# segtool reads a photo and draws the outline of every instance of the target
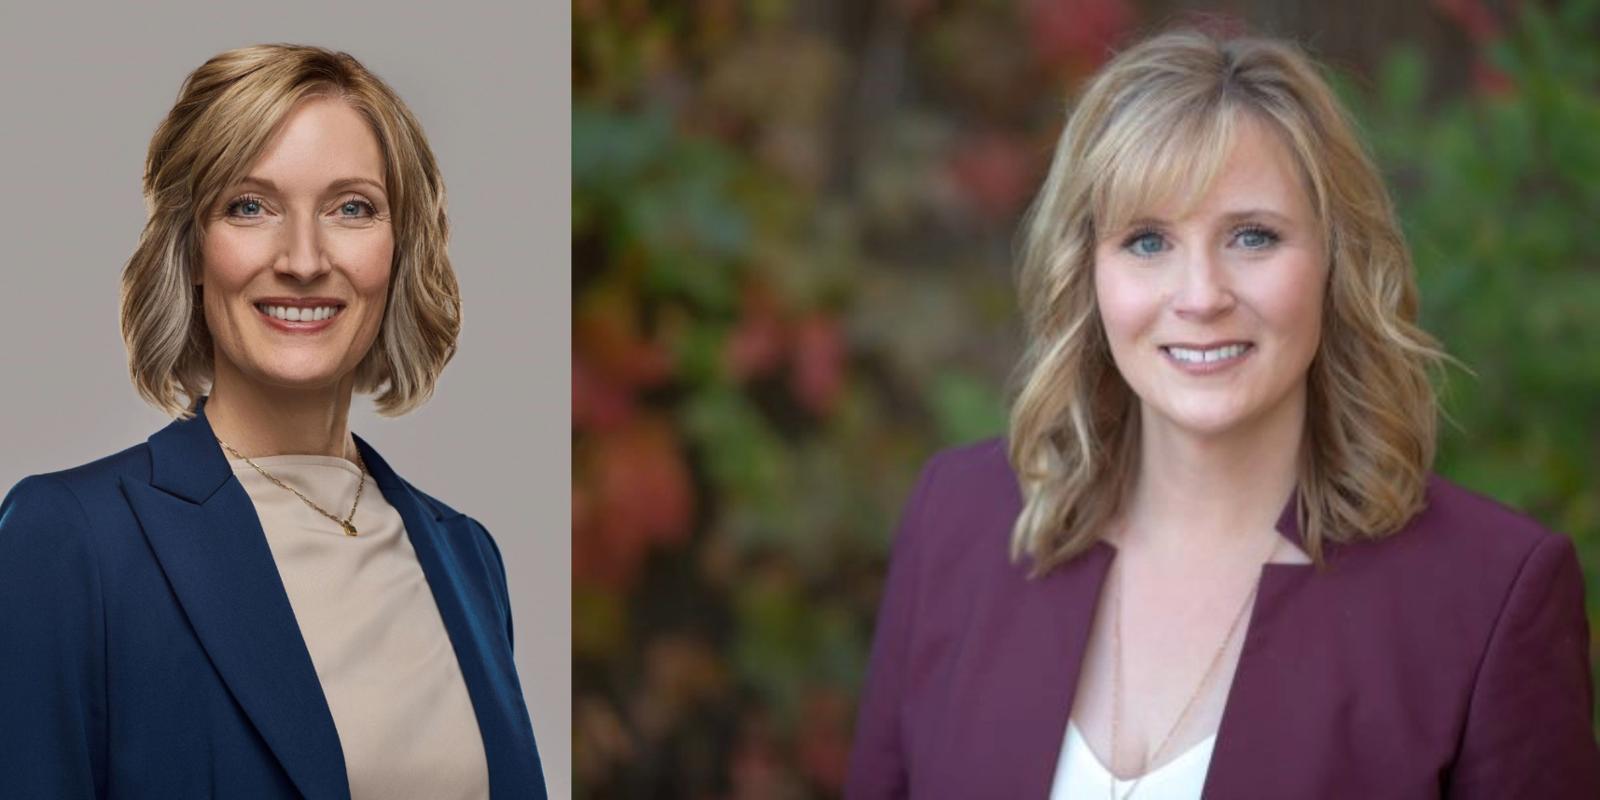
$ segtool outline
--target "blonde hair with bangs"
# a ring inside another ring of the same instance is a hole
[[[1097,237],[1125,225],[1162,198],[1198,201],[1226,159],[1236,130],[1248,116],[1275,131],[1294,156],[1318,219],[1329,264],[1320,342],[1307,376],[1307,417],[1297,484],[1297,516],[1309,556],[1322,564],[1324,543],[1378,538],[1396,531],[1421,509],[1435,448],[1437,409],[1429,371],[1447,357],[1417,324],[1418,300],[1410,257],[1382,180],[1333,93],[1308,57],[1290,43],[1262,38],[1218,39],[1192,30],[1158,35],[1116,56],[1087,84],[1058,142],[1048,176],[1024,223],[1018,283],[1028,345],[1015,373],[1008,446],[1025,503],[1013,530],[1012,557],[1031,559],[1034,575],[1042,574],[1089,548],[1120,512],[1139,465],[1139,402],[1114,365],[1096,304],[1093,272]]]
[[[455,350],[461,315],[458,285],[446,251],[448,228],[443,180],[421,127],[395,92],[350,55],[316,47],[271,43],[232,50],[214,56],[185,78],[176,102],[150,141],[143,181],[148,220],[122,276],[121,325],[133,384],[145,400],[177,417],[192,416],[194,400],[207,391],[213,375],[213,346],[194,279],[200,274],[200,246],[207,214],[229,187],[245,175],[287,116],[301,102],[314,97],[339,98],[365,117],[383,153],[395,244],[386,308],[378,335],[354,373],[356,391],[377,392],[374,402],[380,414],[400,415],[424,403]]]

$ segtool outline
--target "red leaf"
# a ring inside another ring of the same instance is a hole
[[[1108,59],[1112,47],[1126,35],[1134,20],[1134,13],[1127,0],[1028,0],[1023,9],[1023,15],[1034,51],[1042,63],[1053,68],[1066,68],[1085,73],[1093,71]]]
[[[585,357],[595,371],[615,382],[629,387],[646,387],[660,384],[672,375],[673,359],[665,347],[648,339],[641,333],[636,302],[628,290],[612,290],[600,289],[593,292],[583,299],[575,311],[574,332],[574,348]]]
[[[651,547],[684,543],[690,531],[694,514],[693,482],[673,428],[660,419],[641,416],[614,431],[600,433],[582,444],[574,459],[577,469],[574,505],[573,578],[618,589],[630,584]]]
[[[1503,27],[1493,13],[1481,0],[1433,0],[1434,7],[1457,24],[1475,43],[1482,44],[1500,38]]]
[[[574,430],[585,431],[601,431],[614,429],[630,420],[634,413],[634,403],[631,391],[608,380],[594,371],[579,354],[574,353],[572,370],[572,409]]]
[[[797,756],[803,772],[825,789],[835,793],[841,791],[846,776],[850,744],[848,735],[852,724],[851,703],[839,690],[824,688],[810,690],[805,697],[796,735]]]
[[[795,346],[790,388],[801,406],[817,416],[825,416],[831,411],[843,386],[845,359],[845,343],[836,318],[820,313],[814,313],[800,320],[795,329]]]
[[[760,798],[780,797],[792,794],[792,790],[785,787],[783,760],[774,741],[771,722],[760,712],[753,713],[746,711],[739,727],[738,738],[728,763],[730,788],[728,797],[732,800],[756,800]]]
[[[1516,87],[1509,75],[1490,63],[1481,57],[1473,61],[1472,74],[1474,88],[1480,95],[1503,95],[1513,93]]]
[[[737,380],[743,381],[769,373],[778,366],[783,357],[786,337],[778,301],[770,289],[759,283],[751,283],[741,291],[741,319],[725,343],[724,358],[729,373]]]
[[[1024,142],[1009,134],[990,133],[972,139],[957,148],[951,157],[949,167],[955,181],[962,189],[964,195],[981,216],[993,222],[1005,222],[1018,212],[1027,201],[1035,180],[1033,160],[1029,149]]]

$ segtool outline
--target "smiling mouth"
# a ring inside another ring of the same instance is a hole
[[[1232,343],[1225,345],[1204,349],[1175,346],[1161,346],[1161,350],[1174,360],[1184,364],[1200,365],[1231,361],[1239,358],[1254,348],[1252,343]]]
[[[318,322],[330,319],[341,313],[345,306],[333,304],[310,307],[290,306],[256,303],[255,308],[264,315],[280,322]]]

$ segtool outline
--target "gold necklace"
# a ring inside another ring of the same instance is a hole
[[[1258,577],[1233,619],[1227,632],[1219,644],[1198,684],[1171,727],[1143,764],[1121,800],[1128,800],[1148,772],[1144,767],[1156,761],[1185,719],[1219,664],[1222,655],[1258,592],[1260,580],[1258,571]],[[1112,800],[1116,800],[1116,760],[1122,696],[1121,677],[1122,575],[1118,570],[1112,636],[1113,641],[1111,745],[1108,788],[1108,795]],[[1262,564],[1270,560],[1279,543],[1275,533],[1271,546]]]
[[[360,501],[367,475],[367,470],[358,448],[355,449],[356,462],[360,468],[361,476],[355,499],[348,515],[343,520],[325,510],[303,494],[268,472],[218,437],[219,444],[233,457],[241,459],[274,484],[293,493],[314,510],[341,526],[346,536],[355,537],[359,533],[352,522],[355,513]]]

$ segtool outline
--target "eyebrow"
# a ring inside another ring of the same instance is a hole
[[[1292,220],[1286,215],[1266,208],[1253,208],[1229,212],[1223,215],[1223,219],[1231,224],[1253,218],[1265,218],[1286,225]]]
[[[339,191],[357,186],[365,186],[383,194],[386,191],[382,183],[361,176],[352,176],[338,179],[332,182],[328,187],[330,191]],[[238,185],[255,185],[270,191],[278,191],[277,185],[269,179],[256,176],[246,176],[238,181]]]
[[[1266,219],[1284,225],[1291,224],[1291,218],[1285,214],[1266,208],[1248,208],[1224,213],[1220,218],[1224,224],[1234,224],[1251,219]],[[1117,232],[1141,228],[1160,228],[1171,224],[1169,220],[1146,216],[1141,216],[1130,221]]]

